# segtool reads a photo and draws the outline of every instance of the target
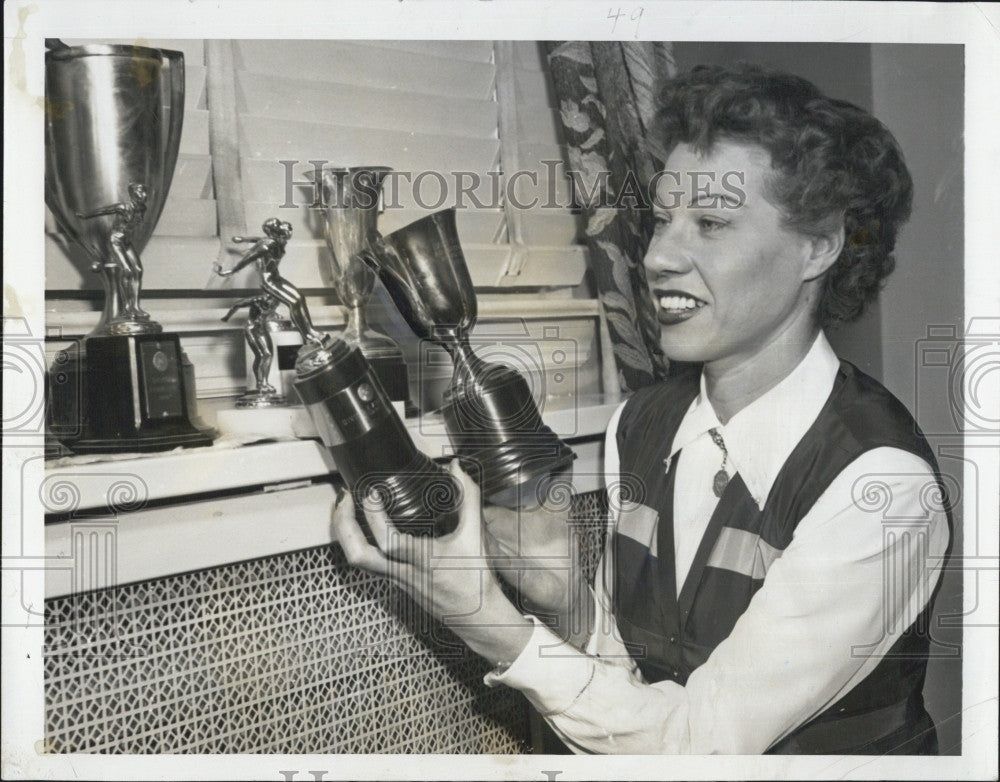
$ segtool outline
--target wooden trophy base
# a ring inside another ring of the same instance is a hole
[[[77,374],[80,380],[78,398],[75,402],[53,398],[52,407],[56,411],[53,432],[74,453],[156,452],[181,447],[206,446],[213,442],[214,431],[197,426],[194,410],[193,384],[185,379],[183,354],[177,333],[89,337],[84,342],[84,355],[61,371]]]

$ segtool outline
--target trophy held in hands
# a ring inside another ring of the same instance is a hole
[[[370,258],[405,320],[419,337],[438,343],[446,349],[454,362],[454,372],[442,412],[451,442],[464,467],[480,484],[484,498],[499,504],[531,504],[530,488],[571,463],[576,455],[542,421],[526,380],[520,373],[503,364],[482,362],[474,353],[468,338],[477,318],[476,296],[457,234],[454,209],[447,209],[430,215],[379,239]]]
[[[216,267],[216,272],[226,277],[251,263],[258,263],[264,292],[288,306],[291,318],[305,341],[297,356],[295,388],[355,500],[360,504],[372,492],[378,493],[388,515],[402,530],[419,535],[444,535],[457,527],[461,489],[451,475],[416,448],[381,383],[360,349],[329,333],[318,332],[312,323],[305,298],[294,285],[278,275],[278,266],[292,232],[291,224],[270,217],[264,224],[265,239],[245,239],[235,236],[234,241],[254,241],[254,245],[229,272]]]
[[[183,121],[184,65],[181,53],[142,47],[103,45],[68,47],[54,41],[46,53],[46,97],[48,105],[61,107],[45,114],[46,202],[63,234],[84,247],[104,287],[104,307],[96,328],[85,337],[81,351],[66,370],[82,378],[80,400],[59,399],[54,392],[51,402],[51,429],[71,450],[81,453],[152,451],[211,444],[212,433],[195,425],[193,381],[178,336],[164,331],[139,305],[143,270],[140,255],[154,229],[166,199],[177,158]]]
[[[344,168],[324,167],[319,185],[322,189],[324,234],[329,253],[330,269],[335,289],[341,302],[348,310],[347,324],[339,336],[350,345],[357,346],[372,367],[392,401],[405,403],[409,400],[407,369],[401,349],[393,339],[368,326],[365,309],[377,276],[363,259],[372,244],[378,239],[377,225],[383,180],[392,169],[376,166]]]

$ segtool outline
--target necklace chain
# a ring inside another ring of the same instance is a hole
[[[721,498],[727,488],[730,478],[725,468],[727,463],[728,455],[728,450],[722,437],[716,428],[712,428],[708,432],[714,444],[721,449],[723,456],[722,464],[720,468],[713,477],[713,491],[716,497]]]

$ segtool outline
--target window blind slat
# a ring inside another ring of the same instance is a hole
[[[236,65],[238,69],[324,81],[342,82],[346,78],[361,86],[396,90],[402,93],[426,93],[487,100],[491,96],[494,74],[492,64],[399,51],[392,56],[361,43],[342,41],[302,41],[242,40],[235,42]]]
[[[585,267],[585,249],[578,246],[529,246],[524,249],[525,259],[523,269],[517,277],[502,278],[500,272],[504,269],[511,251],[509,245],[464,243],[463,250],[474,285],[479,287],[514,286],[575,286],[582,280]],[[219,241],[218,237],[189,237],[154,235],[142,255],[145,268],[143,290],[148,291],[189,290],[225,290],[228,282],[212,274],[211,265],[218,255]],[[66,262],[53,237],[46,235],[46,286],[49,291],[100,291],[100,278],[89,271],[89,259],[85,258],[82,249],[75,246],[70,251],[73,262]],[[329,280],[324,279],[328,251],[323,240],[292,238],[281,266],[282,274],[301,288],[329,288]],[[240,256],[232,253],[234,261]]]
[[[498,140],[455,137],[376,129],[329,125],[298,120],[272,118],[244,115],[240,118],[241,136],[241,153],[246,158],[273,161],[291,159],[305,162],[314,159],[327,160],[336,165],[386,165],[400,171],[420,172],[425,171],[452,172],[458,170],[484,173],[492,168],[498,151]],[[281,186],[272,196],[257,199],[281,202],[284,197],[284,179],[282,175]]]
[[[455,40],[366,40],[365,44],[371,47],[441,57],[467,60],[483,63],[491,62],[493,42],[489,40],[477,41]]]
[[[204,109],[196,109],[186,108],[180,143],[180,154],[203,155],[209,155],[209,112]]]
[[[237,81],[242,113],[255,116],[305,120],[338,126],[349,126],[399,130],[429,134],[496,138],[497,109],[495,101],[443,95],[419,95],[346,83],[329,82],[321,84],[300,78],[238,71]]]
[[[276,216],[291,223],[294,237],[300,239],[311,237],[317,240],[323,240],[323,213],[304,204],[291,209],[275,207],[273,203],[252,201],[244,203],[249,232],[259,233],[261,224],[269,217]],[[502,212],[498,209],[458,209],[456,219],[460,240],[464,243],[488,244],[494,241],[502,220]],[[378,218],[378,230],[384,234],[398,229],[430,213],[433,210],[407,209],[393,209],[385,210]]]

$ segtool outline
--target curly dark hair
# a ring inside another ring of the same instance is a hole
[[[815,85],[800,77],[743,62],[736,67],[700,66],[667,82],[662,91],[657,135],[668,152],[681,142],[706,154],[719,139],[757,145],[769,152],[775,175],[766,188],[773,203],[782,211],[788,227],[810,235],[821,235],[837,228],[842,218],[845,231],[845,247],[826,274],[816,316],[823,327],[856,320],[875,297],[895,265],[893,254],[897,232],[911,213],[912,181],[899,146],[892,134],[871,114],[849,102],[827,98]]]

